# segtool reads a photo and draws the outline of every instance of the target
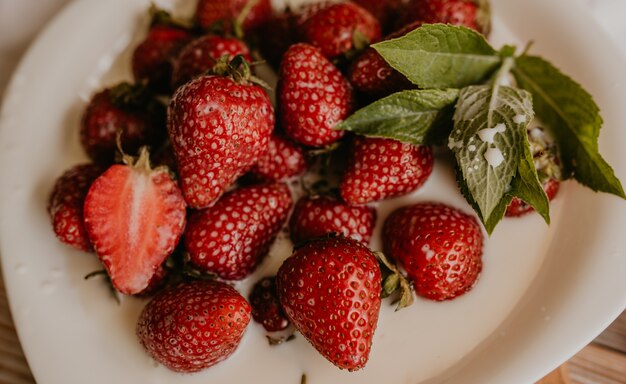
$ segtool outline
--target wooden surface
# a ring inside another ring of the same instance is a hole
[[[536,384],[626,384],[626,311],[594,342],[589,345],[569,361]],[[8,304],[1,275],[0,276],[0,384],[31,384],[35,383],[25,359],[15,332],[8,307]]]

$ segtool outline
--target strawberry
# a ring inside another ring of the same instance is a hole
[[[292,204],[291,193],[286,185],[278,183],[241,188],[227,193],[213,206],[205,210],[193,212],[190,217],[184,241],[191,262],[203,272],[212,273],[225,280],[240,280],[250,274],[267,253],[272,242],[285,222]]]
[[[384,247],[386,255],[395,259],[402,265],[414,283],[415,289],[418,294],[429,299],[439,301],[452,299],[470,290],[475,284],[482,269],[482,249],[483,239],[481,229],[475,218],[464,213],[459,210],[442,204],[430,203],[421,203],[403,207],[393,212],[385,222],[383,230]]]
[[[265,23],[260,27],[257,36],[256,42],[259,47],[263,59],[266,60],[273,69],[278,70],[282,57],[289,47],[297,42],[297,37],[295,34],[294,16],[288,8],[286,11],[274,15]]]
[[[137,46],[133,52],[132,61],[132,68],[134,77],[137,82],[146,80],[150,88],[154,91],[160,93],[168,93],[170,90],[170,83],[172,68],[171,62],[185,45],[192,39],[191,33],[186,29],[175,22],[167,12],[152,7],[150,11],[152,14],[152,22],[146,38]]]
[[[246,44],[242,41],[235,38],[224,37],[215,35],[205,35],[189,43],[179,54],[174,64],[172,79],[174,89],[187,82],[198,75],[204,74],[213,67],[222,56],[227,56],[229,60],[233,59],[236,55],[242,55],[247,61],[251,61],[250,53]]]
[[[173,371],[189,373],[203,370],[228,358],[237,348],[250,320],[250,307],[246,300],[233,288],[226,284],[214,281],[192,281],[160,292],[147,304],[141,313],[136,326],[136,333],[142,346],[154,359]]]
[[[304,151],[301,147],[278,134],[274,133],[270,138],[267,152],[261,156],[259,160],[252,168],[250,172],[254,179],[265,181],[279,181],[301,174],[306,168],[306,159]]]
[[[297,31],[303,41],[317,47],[323,55],[330,59],[336,58],[352,50],[359,50],[368,44],[377,42],[381,36],[381,29],[377,20],[365,9],[351,2],[328,3],[298,12]]]
[[[188,204],[195,209],[205,208],[213,204],[236,179],[247,171],[263,154],[267,149],[269,138],[274,126],[274,112],[269,97],[262,88],[250,82],[235,71],[233,61],[229,64],[222,62],[232,72],[231,77],[211,75],[199,77],[179,88],[170,103],[168,111],[168,128],[170,140],[177,159],[182,190]]]
[[[142,85],[132,85],[128,83],[122,83],[95,94],[87,106],[82,117],[80,136],[81,143],[91,159],[96,162],[108,165],[114,161],[117,150],[116,139],[118,132],[122,132],[121,141],[123,150],[134,155],[141,146],[146,145],[157,148],[163,141],[165,137],[165,108]]]
[[[277,295],[275,277],[267,277],[262,279],[255,284],[249,297],[251,308],[252,306],[252,316],[255,321],[261,324],[269,332],[276,332],[286,329],[290,324],[281,306]]]
[[[330,144],[340,139],[344,133],[333,129],[335,125],[347,117],[354,110],[354,101],[351,86],[338,70],[322,54],[317,48],[307,44],[300,43],[291,46],[285,54],[279,70],[279,83],[277,87],[277,97],[281,126],[292,139],[306,146],[320,147]]]
[[[125,155],[124,160],[125,164],[117,164],[112,166],[94,181],[85,199],[84,212],[84,219],[87,232],[97,254],[104,265],[114,287],[121,293],[131,295],[143,291],[164,261],[176,246],[185,226],[186,204],[176,183],[165,168],[150,169],[148,152],[143,148],[137,160]]]
[[[226,29],[231,28],[232,24],[235,19],[241,18],[242,11],[248,12],[244,16],[241,24],[244,31],[248,32],[258,27],[267,21],[272,16],[272,8],[270,0],[199,0],[195,12],[195,18],[200,26],[205,30],[209,30],[218,22],[223,22]],[[247,5],[252,6],[249,10],[245,10]]]
[[[358,5],[370,12],[379,22],[382,28],[386,30],[397,17],[403,2],[402,0],[387,0],[383,1],[377,0],[352,0]]]
[[[400,18],[402,25],[415,21],[420,21],[424,23],[442,23],[465,26],[480,32],[486,35],[489,33],[490,25],[489,7],[487,1],[471,0],[410,0],[406,5],[402,11],[403,17]]]
[[[374,48],[368,47],[353,61],[348,70],[348,79],[355,89],[361,93],[371,97],[378,98],[384,97],[396,92],[414,87],[406,77],[391,67]],[[383,40],[387,40],[400,37],[421,26],[422,22],[414,22],[391,34]]]
[[[381,272],[376,257],[367,247],[358,241],[341,237],[326,237],[313,240],[295,249],[293,255],[284,261],[277,274],[277,284],[279,299],[288,317],[295,326],[322,355],[339,368],[353,371],[363,368],[367,362],[374,333],[376,328],[381,302]]]
[[[369,138],[357,136],[352,143],[352,155],[340,186],[340,193],[343,200],[352,205],[363,204],[409,193],[415,190],[425,183],[432,171],[433,165],[433,158],[431,149],[427,146],[418,146],[389,139],[375,138]]]
[[[57,179],[49,197],[48,208],[48,213],[50,214],[54,232],[60,241],[77,249],[85,251],[92,251],[92,246],[87,235],[83,220],[83,207],[85,198],[90,187],[93,182],[104,170],[99,166],[94,164],[81,164],[73,167],[66,171],[62,176]]]
[[[300,199],[296,205],[290,221],[290,232],[292,241],[297,244],[301,242],[331,233],[335,233],[369,244],[376,221],[376,209],[365,206],[350,206],[329,196],[317,196],[311,197],[305,196]]]

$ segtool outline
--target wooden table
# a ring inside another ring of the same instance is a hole
[[[624,312],[604,333],[565,364],[557,369],[536,384],[626,384],[626,312]],[[1,275],[0,276],[0,384],[31,384],[35,383],[24,356],[14,329]]]

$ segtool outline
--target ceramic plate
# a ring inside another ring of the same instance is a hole
[[[609,195],[598,195],[571,182],[565,183],[553,206],[552,224],[549,228],[535,215],[503,222],[485,245],[483,274],[474,290],[452,302],[434,303],[419,298],[411,308],[395,313],[387,304],[383,307],[368,367],[356,373],[342,372],[326,361],[300,336],[290,343],[269,348],[260,325],[251,324],[237,352],[229,360],[196,375],[179,375],[155,364],[142,350],[134,334],[135,322],[145,301],[127,297],[118,307],[102,282],[82,279],[85,274],[99,268],[96,257],[69,249],[54,238],[46,211],[47,196],[56,177],[73,164],[87,160],[77,140],[80,114],[90,96],[98,89],[130,77],[130,54],[146,29],[148,0],[75,0],[45,29],[23,60],[7,92],[1,118],[0,145],[0,243],[3,268],[14,319],[33,373],[40,384],[95,383],[298,383],[303,372],[311,383],[532,383],[575,353],[606,327],[626,306],[626,237],[623,232],[626,203]],[[533,52],[544,55],[585,85],[601,106],[605,120],[600,143],[603,154],[615,167],[617,175],[626,181],[626,111],[623,107],[626,64],[577,2],[569,0],[494,0],[494,44],[535,42]],[[391,209],[415,201],[437,200],[471,211],[456,189],[450,164],[440,157],[430,180],[417,193],[381,204],[374,248],[380,248],[380,225]],[[254,276],[236,286],[245,295],[256,278],[273,273],[291,249],[287,239],[277,243]],[[194,5],[189,1],[161,1],[164,6],[186,12]]]

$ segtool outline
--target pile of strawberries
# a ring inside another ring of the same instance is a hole
[[[347,135],[333,128],[358,107],[412,85],[367,45],[381,40],[384,32],[397,37],[425,23],[458,23],[486,33],[488,26],[478,20],[479,6],[472,0],[412,0],[408,2],[372,0],[319,3],[275,14],[268,0],[199,0],[193,25],[178,22],[162,11],[152,9],[153,20],[145,40],[135,49],[132,64],[136,84],[122,83],[95,94],[83,114],[80,139],[92,162],[73,167],[58,179],[50,196],[49,209],[55,233],[61,241],[86,252],[96,252],[115,290],[126,295],[154,295],[137,322],[137,336],[147,352],[166,367],[181,372],[196,372],[226,359],[236,349],[252,317],[270,332],[282,331],[292,324],[327,359],[342,369],[357,370],[366,365],[377,323],[382,297],[409,285],[393,263],[368,248],[377,217],[374,202],[414,191],[425,183],[433,168],[432,148],[383,139]],[[450,300],[470,290],[481,272],[483,235],[477,219],[451,207],[437,203],[420,203],[400,208],[384,219],[384,254],[401,265],[417,295],[433,300]],[[285,260],[276,275],[259,280],[247,301],[231,284],[250,275],[264,258],[277,235],[286,226],[295,245],[292,256]],[[261,57],[277,68],[276,111],[255,71],[254,61]],[[318,174],[318,182],[305,186],[309,192],[293,204],[292,186],[303,182],[306,171]],[[522,202],[516,202],[514,214],[524,212]]]

